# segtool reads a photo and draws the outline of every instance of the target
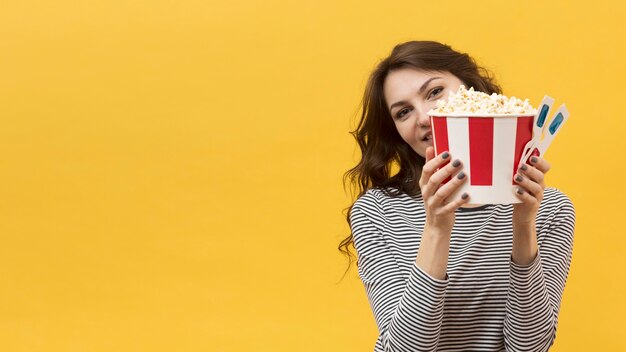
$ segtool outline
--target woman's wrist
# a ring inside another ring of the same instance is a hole
[[[535,221],[531,221],[529,222],[513,222],[513,234],[512,257],[513,263],[520,265],[527,265],[533,262],[537,255],[538,249]]]
[[[445,239],[448,238],[449,240],[451,233],[452,229],[448,226],[438,226],[429,222],[427,218],[424,228],[423,236],[430,236],[436,238],[441,238]]]
[[[416,258],[416,265],[433,278],[441,280],[445,279],[447,271],[447,265],[449,253],[450,237],[450,232],[439,228],[426,226],[422,235],[418,252]]]
[[[512,223],[513,227],[513,236],[533,236],[536,232],[535,227],[536,229],[536,222],[534,219],[534,217],[527,220],[516,220],[514,216]]]

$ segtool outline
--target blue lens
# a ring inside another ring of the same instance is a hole
[[[558,129],[562,123],[564,119],[563,115],[559,112],[552,122],[551,123],[549,129],[550,134],[555,134],[555,133]]]
[[[547,105],[543,105],[537,121],[537,126],[539,127],[543,127],[544,124],[546,119],[549,108],[549,106]]]

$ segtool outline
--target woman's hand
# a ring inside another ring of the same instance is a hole
[[[448,258],[449,254],[450,236],[455,220],[455,210],[469,201],[469,197],[466,193],[458,200],[451,201],[447,199],[461,184],[467,180],[467,176],[461,171],[462,167],[460,160],[452,160],[449,153],[445,152],[435,158],[433,147],[428,147],[425,154],[426,162],[423,168],[419,184],[424,202],[426,213],[426,219],[416,259],[416,265],[429,275],[436,279],[442,280],[446,278]],[[449,176],[451,180],[442,185]]]
[[[437,232],[450,234],[455,221],[455,210],[469,201],[469,195],[465,194],[459,199],[454,201],[449,201],[448,197],[462,185],[467,180],[467,176],[461,171],[462,167],[460,160],[454,160],[450,163],[451,157],[449,153],[445,152],[435,157],[433,148],[429,147],[426,151],[426,164],[424,165],[419,183],[423,198],[426,210],[426,227]],[[453,177],[450,181],[442,185],[442,182],[449,177]]]
[[[531,225],[534,227],[536,217],[540,204],[543,199],[543,195],[545,187],[544,179],[545,175],[550,169],[550,164],[542,158],[531,156],[530,161],[531,165],[524,164],[519,168],[518,173],[514,178],[516,183],[519,185],[516,191],[516,195],[523,202],[514,204],[513,219],[513,224],[521,226],[526,225]]]
[[[544,177],[550,168],[550,164],[546,161],[533,155],[530,159],[531,165],[522,165],[514,179],[518,186],[516,194],[522,202],[514,204],[513,215],[513,232],[512,261],[520,265],[527,265],[533,262],[537,255],[538,251],[538,246],[536,232],[536,218],[540,204],[543,199],[544,190],[545,188]]]

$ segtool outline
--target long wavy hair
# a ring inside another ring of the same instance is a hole
[[[350,226],[350,213],[355,200],[372,188],[377,188],[391,196],[397,196],[404,194],[415,196],[420,193],[419,184],[413,180],[419,180],[425,159],[414,151],[399,135],[385,101],[383,88],[385,79],[391,71],[404,68],[411,68],[426,71],[450,72],[468,87],[490,94],[501,93],[501,89],[496,83],[490,72],[476,64],[475,60],[465,53],[457,52],[447,45],[432,41],[410,41],[395,46],[390,55],[379,63],[369,77],[363,97],[361,117],[355,130],[351,132],[357,142],[361,152],[361,159],[356,166],[344,174],[344,185],[348,184],[353,197],[353,203],[347,210],[346,219]],[[355,258],[349,248],[354,246],[352,231],[350,235],[340,242],[338,249],[348,257],[348,271]]]

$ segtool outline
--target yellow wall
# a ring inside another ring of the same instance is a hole
[[[412,39],[435,39],[471,54],[496,73],[507,95],[530,98],[535,105],[546,93],[567,104],[572,115],[547,156],[553,165],[548,182],[571,196],[578,212],[574,259],[564,296],[555,351],[624,350],[625,307],[625,232],[622,228],[626,147],[624,111],[626,8],[623,1],[544,2],[400,1],[242,1],[55,1],[13,0],[0,4],[0,351],[370,351],[377,333],[365,294],[354,269],[339,283],[346,261],[335,249],[348,230],[341,211],[350,202],[341,185],[342,173],[355,163],[356,147],[349,134],[368,72],[396,43]]]

